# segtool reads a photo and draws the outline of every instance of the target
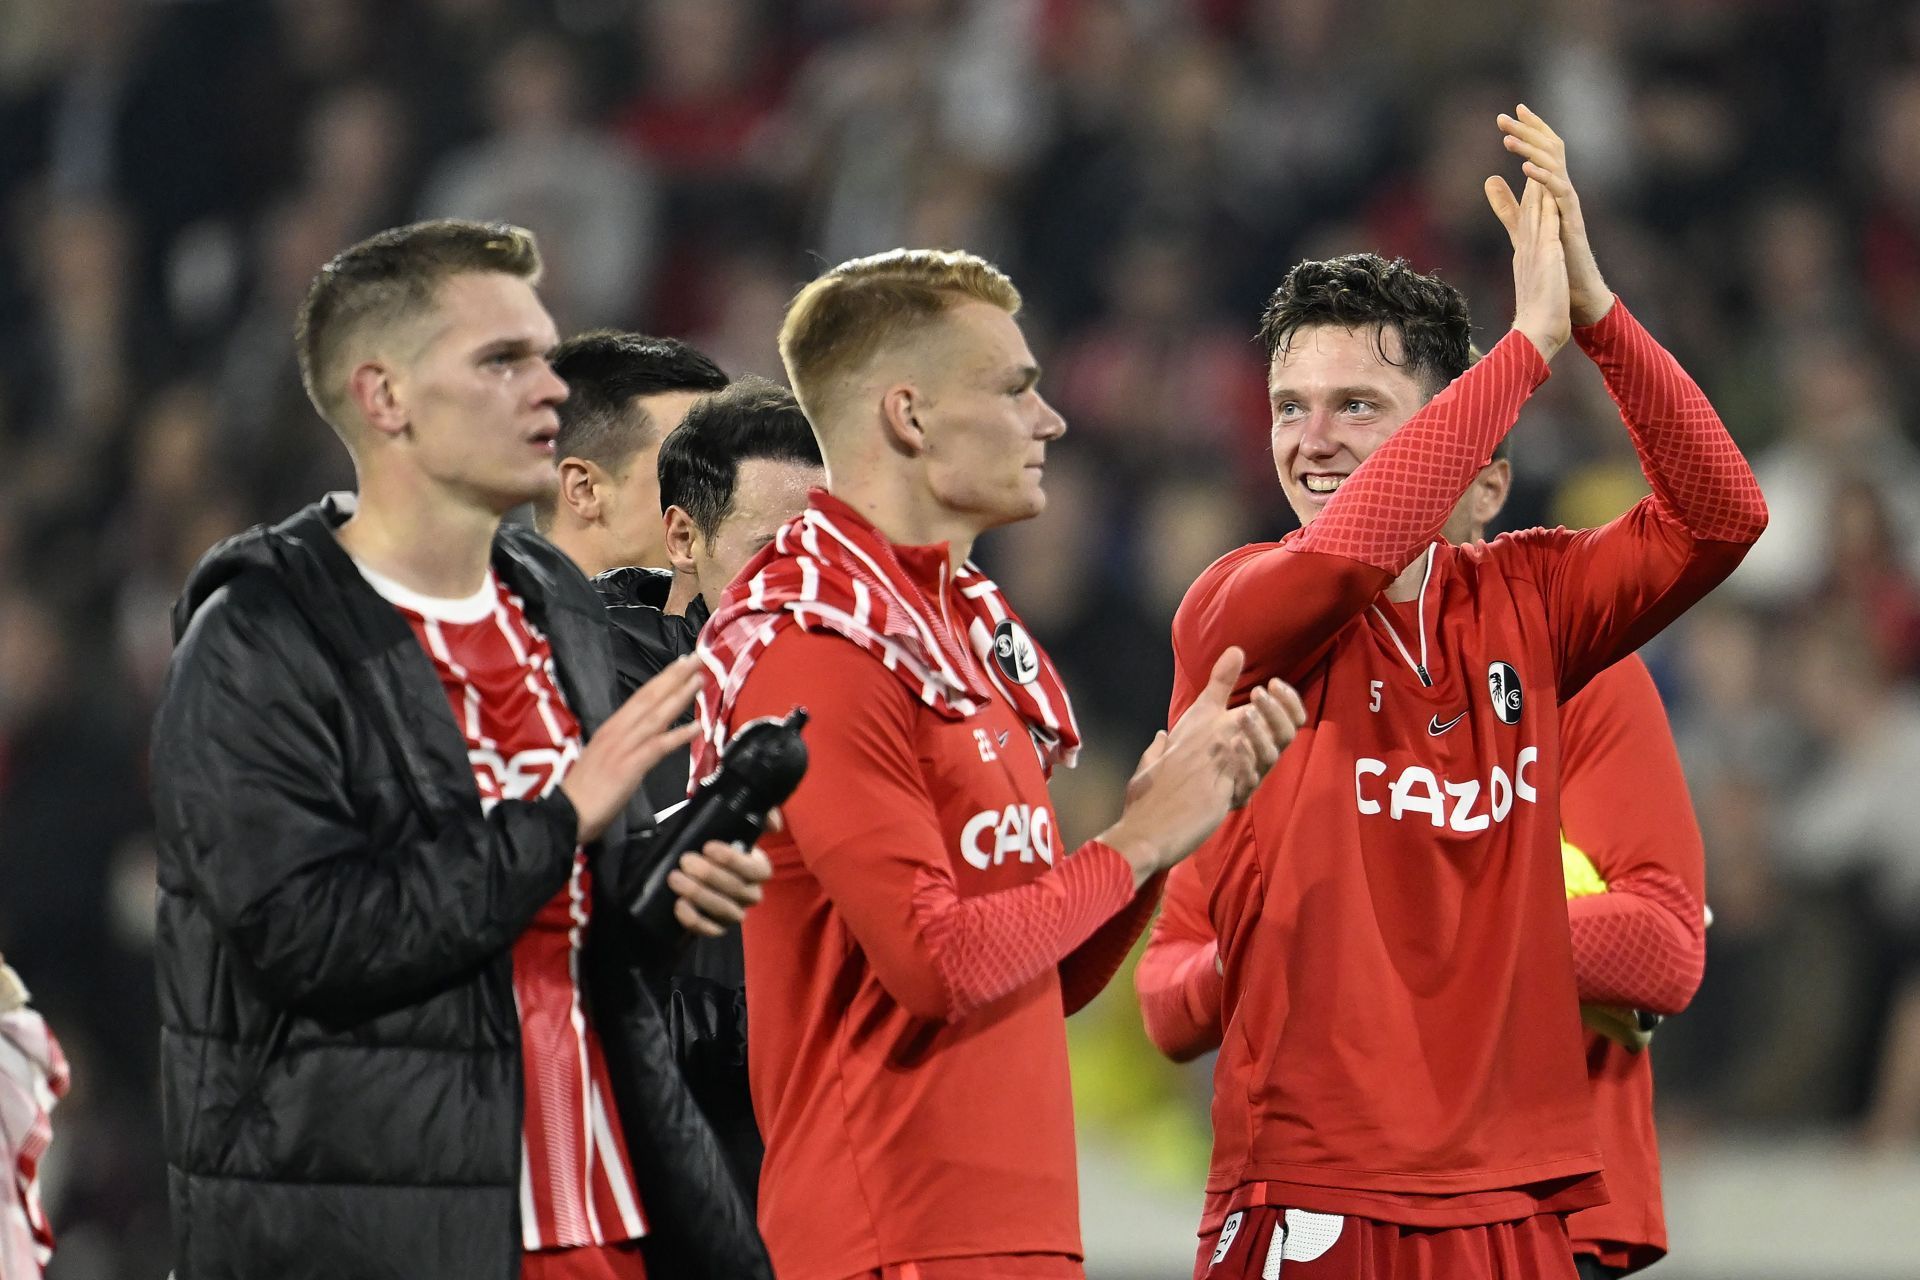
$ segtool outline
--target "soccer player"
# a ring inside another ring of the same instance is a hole
[[[557,407],[561,427],[554,447],[559,484],[533,501],[535,525],[591,578],[627,566],[667,568],[656,465],[660,442],[681,423],[696,398],[729,385],[727,375],[709,356],[675,339],[604,330],[569,337],[550,354],[554,371],[568,384],[569,394]]]
[[[826,482],[821,456],[810,425],[790,392],[766,379],[749,377],[699,399],[659,447],[659,483],[671,572],[640,568],[615,570],[594,580],[621,634],[616,650],[623,694],[692,652],[710,608],[742,566],[806,505],[808,490]],[[721,1142],[746,1203],[754,1204],[763,1148],[752,1110],[747,1078],[744,964],[740,934],[733,930],[696,940],[670,958],[670,975],[655,990],[668,1011],[674,1052],[690,1087]],[[687,797],[688,753],[677,750],[649,771],[644,785],[651,802],[662,813]]]
[[[1193,701],[1216,654],[1233,645],[1248,653],[1243,685],[1277,676],[1299,684],[1311,718],[1272,779],[1195,858],[1223,967],[1223,1040],[1213,1110],[1218,1163],[1207,1188],[1227,1200],[1206,1273],[1223,1280],[1283,1267],[1290,1280],[1360,1276],[1572,1277],[1565,1214],[1606,1200],[1584,1074],[1559,846],[1560,704],[1674,618],[1728,574],[1765,526],[1766,510],[1750,470],[1699,389],[1605,286],[1591,251],[1559,138],[1524,107],[1499,121],[1507,145],[1525,160],[1526,192],[1518,201],[1497,177],[1487,192],[1514,245],[1514,328],[1470,369],[1467,307],[1452,287],[1369,255],[1297,265],[1273,296],[1264,317],[1277,476],[1304,529],[1282,541],[1232,551],[1201,575],[1175,616],[1175,714]],[[1597,365],[1621,412],[1653,493],[1598,530],[1531,530],[1456,549],[1436,536],[1570,336]]]
[[[175,613],[180,638],[154,729],[152,764],[159,843],[158,962],[163,1022],[162,1076],[177,1275],[182,1280],[247,1276],[639,1280],[639,1276],[770,1277],[767,1261],[714,1140],[669,1059],[666,1031],[636,972],[601,944],[625,938],[649,856],[645,802],[629,803],[646,770],[689,738],[668,728],[701,679],[688,658],[617,706],[604,612],[583,576],[543,539],[500,519],[552,488],[556,407],[567,392],[545,358],[557,335],[534,290],[540,263],[533,237],[517,227],[442,220],[382,232],[338,254],[312,282],[296,330],[308,395],[351,452],[360,486],[215,547],[195,570]],[[670,877],[681,925],[703,931],[736,923],[770,870],[764,858],[712,842]]]
[[[1572,1215],[1568,1226],[1583,1276],[1620,1275],[1664,1257],[1666,1241],[1652,1112],[1652,1071],[1635,1011],[1677,1014],[1692,997],[1704,968],[1704,857],[1702,841],[1660,698],[1639,655],[1630,655],[1598,675],[1561,708],[1563,861],[1577,991],[1590,1024],[1607,1029],[1588,1033],[1585,1052],[1610,1202]],[[1191,859],[1170,872],[1162,907],[1134,976],[1146,1027],[1155,1045],[1178,1062],[1221,1046],[1221,976],[1203,883]],[[1511,479],[1508,461],[1498,457],[1475,478],[1441,532],[1456,545],[1477,542],[1505,502]],[[1210,1193],[1199,1231],[1208,1244],[1197,1259],[1196,1276],[1203,1276],[1226,1212],[1228,1193]],[[1216,1167],[1236,1164],[1237,1154],[1217,1148]]]
[[[1065,848],[1047,795],[1048,768],[1072,761],[1079,741],[1066,692],[1052,664],[968,553],[982,531],[1039,513],[1047,448],[1065,426],[1036,390],[1040,372],[1014,318],[1020,296],[1003,273],[971,254],[900,250],[839,265],[799,291],[781,328],[781,354],[826,457],[829,484],[731,584],[702,635],[713,695],[701,704],[706,760],[749,720],[808,707],[809,772],[783,810],[786,830],[766,843],[776,872],[746,934],[751,1091],[768,1149],[761,1176],[759,1220],[781,1280],[1013,1280],[1081,1275],[1070,1092],[1063,1020],[1104,987],[1151,913],[1160,873],[1196,845],[1269,769],[1303,715],[1289,688],[1264,681],[1238,712],[1224,707],[1241,655],[1224,652],[1188,715],[1146,752],[1117,823],[1076,850]]]

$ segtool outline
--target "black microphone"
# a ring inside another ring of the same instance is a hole
[[[637,897],[633,913],[644,931],[662,941],[681,941],[693,936],[673,916],[678,897],[667,885],[667,878],[685,853],[700,851],[710,840],[751,846],[764,829],[767,813],[790,796],[805,774],[809,756],[800,731],[809,718],[804,707],[796,707],[785,719],[763,718],[745,724],[724,750],[719,767],[699,783],[686,803],[655,831],[654,842],[660,857]]]

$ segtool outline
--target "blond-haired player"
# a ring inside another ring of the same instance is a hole
[[[1064,848],[1047,794],[1050,768],[1071,762],[1079,739],[1065,690],[1048,658],[968,555],[980,532],[1040,513],[1046,451],[1065,426],[1036,390],[1040,372],[1015,319],[1020,297],[1004,274],[969,254],[901,251],[842,264],[800,291],[782,328],[782,356],[823,448],[829,484],[732,583],[703,635],[712,695],[701,704],[707,757],[746,721],[807,705],[811,770],[784,809],[785,831],[766,845],[776,870],[746,943],[751,1088],[768,1149],[760,1183],[759,1223],[782,1279],[1078,1277],[1080,1248],[1071,1104],[1062,1018],[1103,988],[1151,913],[1160,873],[1194,847],[1270,768],[1304,715],[1289,689],[1262,685],[1246,709],[1226,709],[1240,655],[1225,654],[1191,714],[1146,753],[1117,823],[1078,849]]]

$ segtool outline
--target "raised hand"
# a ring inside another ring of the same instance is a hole
[[[1496,118],[1507,150],[1523,158],[1523,172],[1529,180],[1540,183],[1553,198],[1560,216],[1560,237],[1566,258],[1572,324],[1582,326],[1598,323],[1612,306],[1614,297],[1601,275],[1588,238],[1579,198],[1568,173],[1565,143],[1538,113],[1521,103],[1513,115],[1501,114]],[[1488,192],[1498,214],[1502,203],[1496,199],[1492,184],[1497,181],[1509,207],[1516,203],[1503,180],[1489,179]]]
[[[1529,179],[1518,203],[1502,178],[1489,177],[1484,186],[1489,202],[1507,230],[1514,252],[1513,266],[1516,300],[1514,328],[1530,339],[1545,360],[1550,361],[1571,336],[1569,288],[1564,247],[1561,242],[1558,206],[1539,182]]]
[[[692,701],[704,678],[697,659],[691,655],[677,660],[644,684],[602,724],[564,777],[561,787],[577,813],[579,841],[586,844],[598,838],[627,803],[649,770],[676,749],[684,748],[699,730],[696,723],[672,729],[673,722]]]
[[[1233,646],[1220,655],[1206,688],[1171,731],[1160,734],[1148,748],[1128,788],[1123,816],[1101,838],[1133,864],[1136,885],[1183,859],[1217,827],[1230,809],[1244,805],[1304,722],[1305,710],[1296,692],[1278,679],[1254,690],[1248,704],[1231,709],[1226,705],[1243,666],[1243,651]]]

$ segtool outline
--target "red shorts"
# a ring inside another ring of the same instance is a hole
[[[522,1280],[646,1280],[647,1274],[639,1243],[635,1241],[617,1245],[591,1246],[524,1252],[521,1272]]]
[[[1411,1228],[1357,1217],[1271,1207],[1255,1207],[1228,1215],[1219,1232],[1203,1239],[1195,1271],[1196,1280],[1412,1280],[1578,1280],[1563,1214],[1540,1214],[1520,1221],[1459,1228]]]
[[[864,1274],[864,1280],[1084,1280],[1084,1270],[1079,1260],[1061,1254],[1007,1254],[921,1260],[891,1265]]]

